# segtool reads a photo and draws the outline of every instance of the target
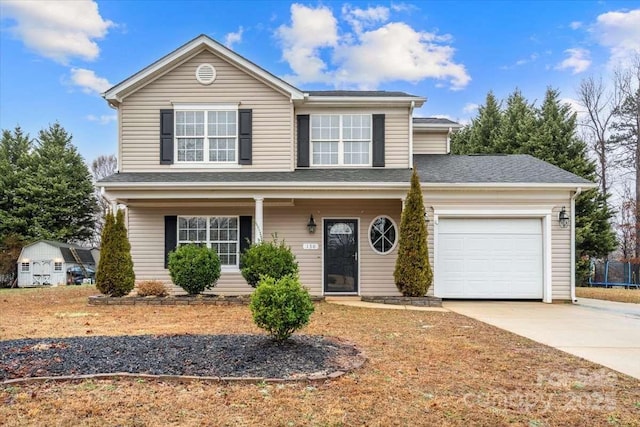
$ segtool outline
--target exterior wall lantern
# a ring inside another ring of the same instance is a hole
[[[315,232],[317,225],[314,220],[313,215],[311,214],[308,222],[307,225],[308,230],[310,234],[316,233]]]
[[[568,214],[567,213],[566,208],[563,206],[558,216],[560,228],[566,228],[568,227],[570,222],[570,218]]]

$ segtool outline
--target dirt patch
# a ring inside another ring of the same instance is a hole
[[[576,295],[577,297],[598,299],[621,302],[640,304],[640,289],[607,288],[585,287],[576,287]]]

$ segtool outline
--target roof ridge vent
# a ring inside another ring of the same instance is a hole
[[[212,64],[206,63],[199,65],[196,70],[195,75],[198,82],[204,85],[210,85],[215,81],[217,74],[215,67]]]

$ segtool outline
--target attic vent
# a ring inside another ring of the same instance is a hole
[[[208,85],[214,82],[216,78],[216,71],[212,64],[202,64],[197,67],[196,72],[196,78],[198,82],[204,85]]]

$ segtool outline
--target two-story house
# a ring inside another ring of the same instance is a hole
[[[457,156],[449,154],[449,135],[461,126],[446,119],[413,118],[414,109],[424,105],[425,98],[398,92],[374,91],[301,91],[203,34],[108,90],[103,96],[118,113],[118,146],[119,172],[99,182],[105,196],[114,203],[125,204],[135,272],[138,280],[157,279],[170,283],[166,255],[178,245],[193,241],[216,248],[224,268],[214,293],[244,294],[252,291],[239,273],[240,254],[248,243],[276,235],[291,247],[299,263],[301,282],[315,295],[398,295],[393,278],[401,214],[414,167],[420,175],[428,217],[429,249],[435,276],[432,293],[445,298],[523,298],[549,301],[573,299],[574,198],[582,189],[594,187],[589,181],[529,156]]]

